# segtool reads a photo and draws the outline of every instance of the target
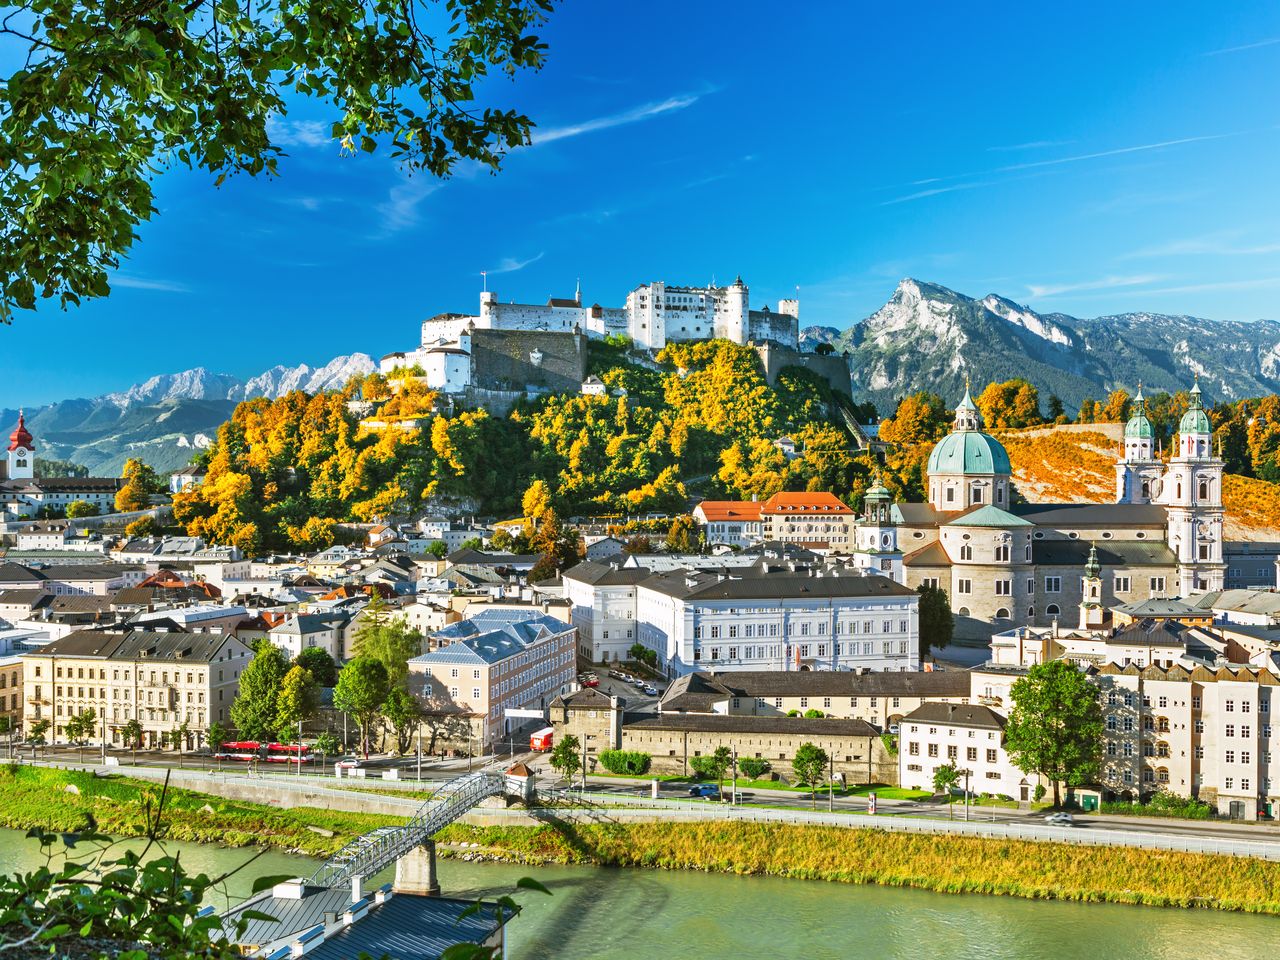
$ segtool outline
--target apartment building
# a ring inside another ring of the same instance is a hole
[[[523,718],[507,718],[507,709],[546,709],[553,698],[570,693],[575,677],[576,628],[537,609],[484,609],[474,616],[443,628],[432,638],[439,648],[409,661],[410,690],[426,702],[428,713],[468,717],[476,747],[487,748],[497,745],[529,721]]]
[[[883,731],[899,724],[904,716],[927,702],[969,704],[972,684],[968,670],[917,672],[790,671],[728,671],[720,673],[695,672],[676,679],[660,699],[657,710],[662,714],[682,714],[748,716],[784,716],[816,710],[829,718],[862,720]]]
[[[965,789],[966,779],[970,793],[1006,796],[1024,803],[1033,800],[1037,777],[1016,769],[1004,748],[1005,718],[988,707],[976,704],[924,703],[903,718],[900,725],[898,762],[900,784],[903,788],[933,790],[935,773],[938,767],[949,764],[962,773],[958,787]]]
[[[602,563],[587,561],[571,568],[562,575],[564,595],[571,605],[570,617],[578,632],[579,651],[585,659],[599,663],[629,659],[628,649],[637,641],[636,609],[637,585],[652,575],[649,569],[642,567],[626,567],[618,563]]]
[[[228,723],[240,676],[253,652],[235,636],[218,633],[87,631],[75,632],[23,656],[24,728],[44,718],[53,722],[52,741],[65,738],[64,722],[92,708],[99,719],[99,732],[91,741],[100,743],[104,735],[112,746],[126,746],[121,730],[132,719],[141,723],[144,747],[158,745],[161,734],[185,728],[185,749],[197,748],[211,722]]]
[[[761,512],[762,504],[757,501],[715,501],[707,500],[697,504],[691,515],[700,525],[707,544],[712,547],[722,545],[740,548],[761,542],[763,535]]]
[[[818,492],[781,492],[775,494],[758,506],[764,540],[801,545],[813,549],[848,553],[855,545],[855,526],[856,516],[853,510],[833,494]]]

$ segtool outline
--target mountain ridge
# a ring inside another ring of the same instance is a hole
[[[802,333],[802,348],[815,349],[824,342],[848,354],[856,398],[875,402],[884,416],[892,412],[899,397],[927,387],[952,402],[963,392],[966,377],[978,384],[1021,377],[1035,384],[1044,396],[1055,394],[1073,411],[1086,399],[1100,399],[1118,387],[1133,392],[1140,381],[1151,391],[1186,389],[1197,375],[1210,399],[1231,399],[1280,392],[1280,324],[1275,321],[1217,321],[1185,315],[1136,312],[1083,319],[1060,313],[1041,313],[996,293],[974,299],[936,283],[905,278],[882,308],[841,332],[829,327],[808,327]]]

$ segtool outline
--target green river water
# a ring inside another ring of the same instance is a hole
[[[1280,944],[1280,919],[1214,912],[1024,901],[1016,899],[713,874],[561,867],[534,868],[444,860],[439,867],[445,895],[494,897],[511,891],[517,878],[530,874],[549,886],[554,895],[521,894],[526,909],[508,929],[510,960],[649,960],[819,958],[914,960],[937,957],[949,960],[1156,960],[1252,960],[1274,955]],[[251,857],[251,851],[187,844],[167,844],[193,872],[220,874]],[[254,875],[309,873],[315,863],[303,857],[268,852],[230,883],[226,895],[236,899],[248,894]],[[28,869],[39,861],[39,849],[19,832],[0,830],[0,870]]]

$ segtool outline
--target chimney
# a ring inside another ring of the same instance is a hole
[[[351,902],[356,903],[363,899],[362,888],[362,877],[358,875],[352,877],[351,884]]]

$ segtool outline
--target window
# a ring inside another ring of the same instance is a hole
[[[960,547],[959,558],[962,561],[968,561],[972,560],[972,546],[965,544]]]
[[[994,584],[995,596],[1011,596],[1011,580],[1006,579],[1004,580],[996,580]]]
[[[995,562],[1008,562],[1010,558],[1010,548],[1008,544],[1001,544],[996,547],[995,552]]]
[[[1251,713],[1251,703],[1247,700],[1241,702],[1241,713]]]
[[[1109,731],[1115,731],[1117,728],[1117,718],[1113,715],[1108,715],[1106,718],[1106,729]]]
[[[1232,700],[1226,700],[1224,706],[1225,712],[1234,712],[1235,708],[1235,702]]]
[[[1061,593],[1061,577],[1057,576],[1045,577],[1045,593]]]
[[[1165,590],[1165,577],[1151,577],[1149,581],[1149,587],[1151,592],[1158,593],[1163,593]]]
[[[997,750],[988,748],[986,751],[986,759],[987,763],[993,763],[997,762]]]
[[[957,594],[971,594],[971,581],[967,579],[961,579],[957,581]]]
[[[1226,750],[1224,754],[1224,762],[1229,763],[1235,763],[1235,750]]]
[[[976,747],[966,747],[966,760],[969,762],[977,762],[978,752]]]
[[[917,756],[919,753],[919,743],[914,741],[909,744],[909,755],[913,756]]]
[[[1235,737],[1235,728],[1234,724],[1227,724],[1225,728],[1225,735],[1228,737]]]
[[[932,743],[928,744],[928,748],[927,752],[929,757],[938,757],[938,745]]]
[[[957,745],[951,744],[947,746],[947,754],[948,760],[954,761],[957,757],[958,750]]]
[[[1130,576],[1114,576],[1113,589],[1115,593],[1126,593],[1130,591]]]
[[[1058,605],[1052,603],[1047,605],[1046,610],[1046,615],[1053,617],[1060,615],[1060,609]]]

